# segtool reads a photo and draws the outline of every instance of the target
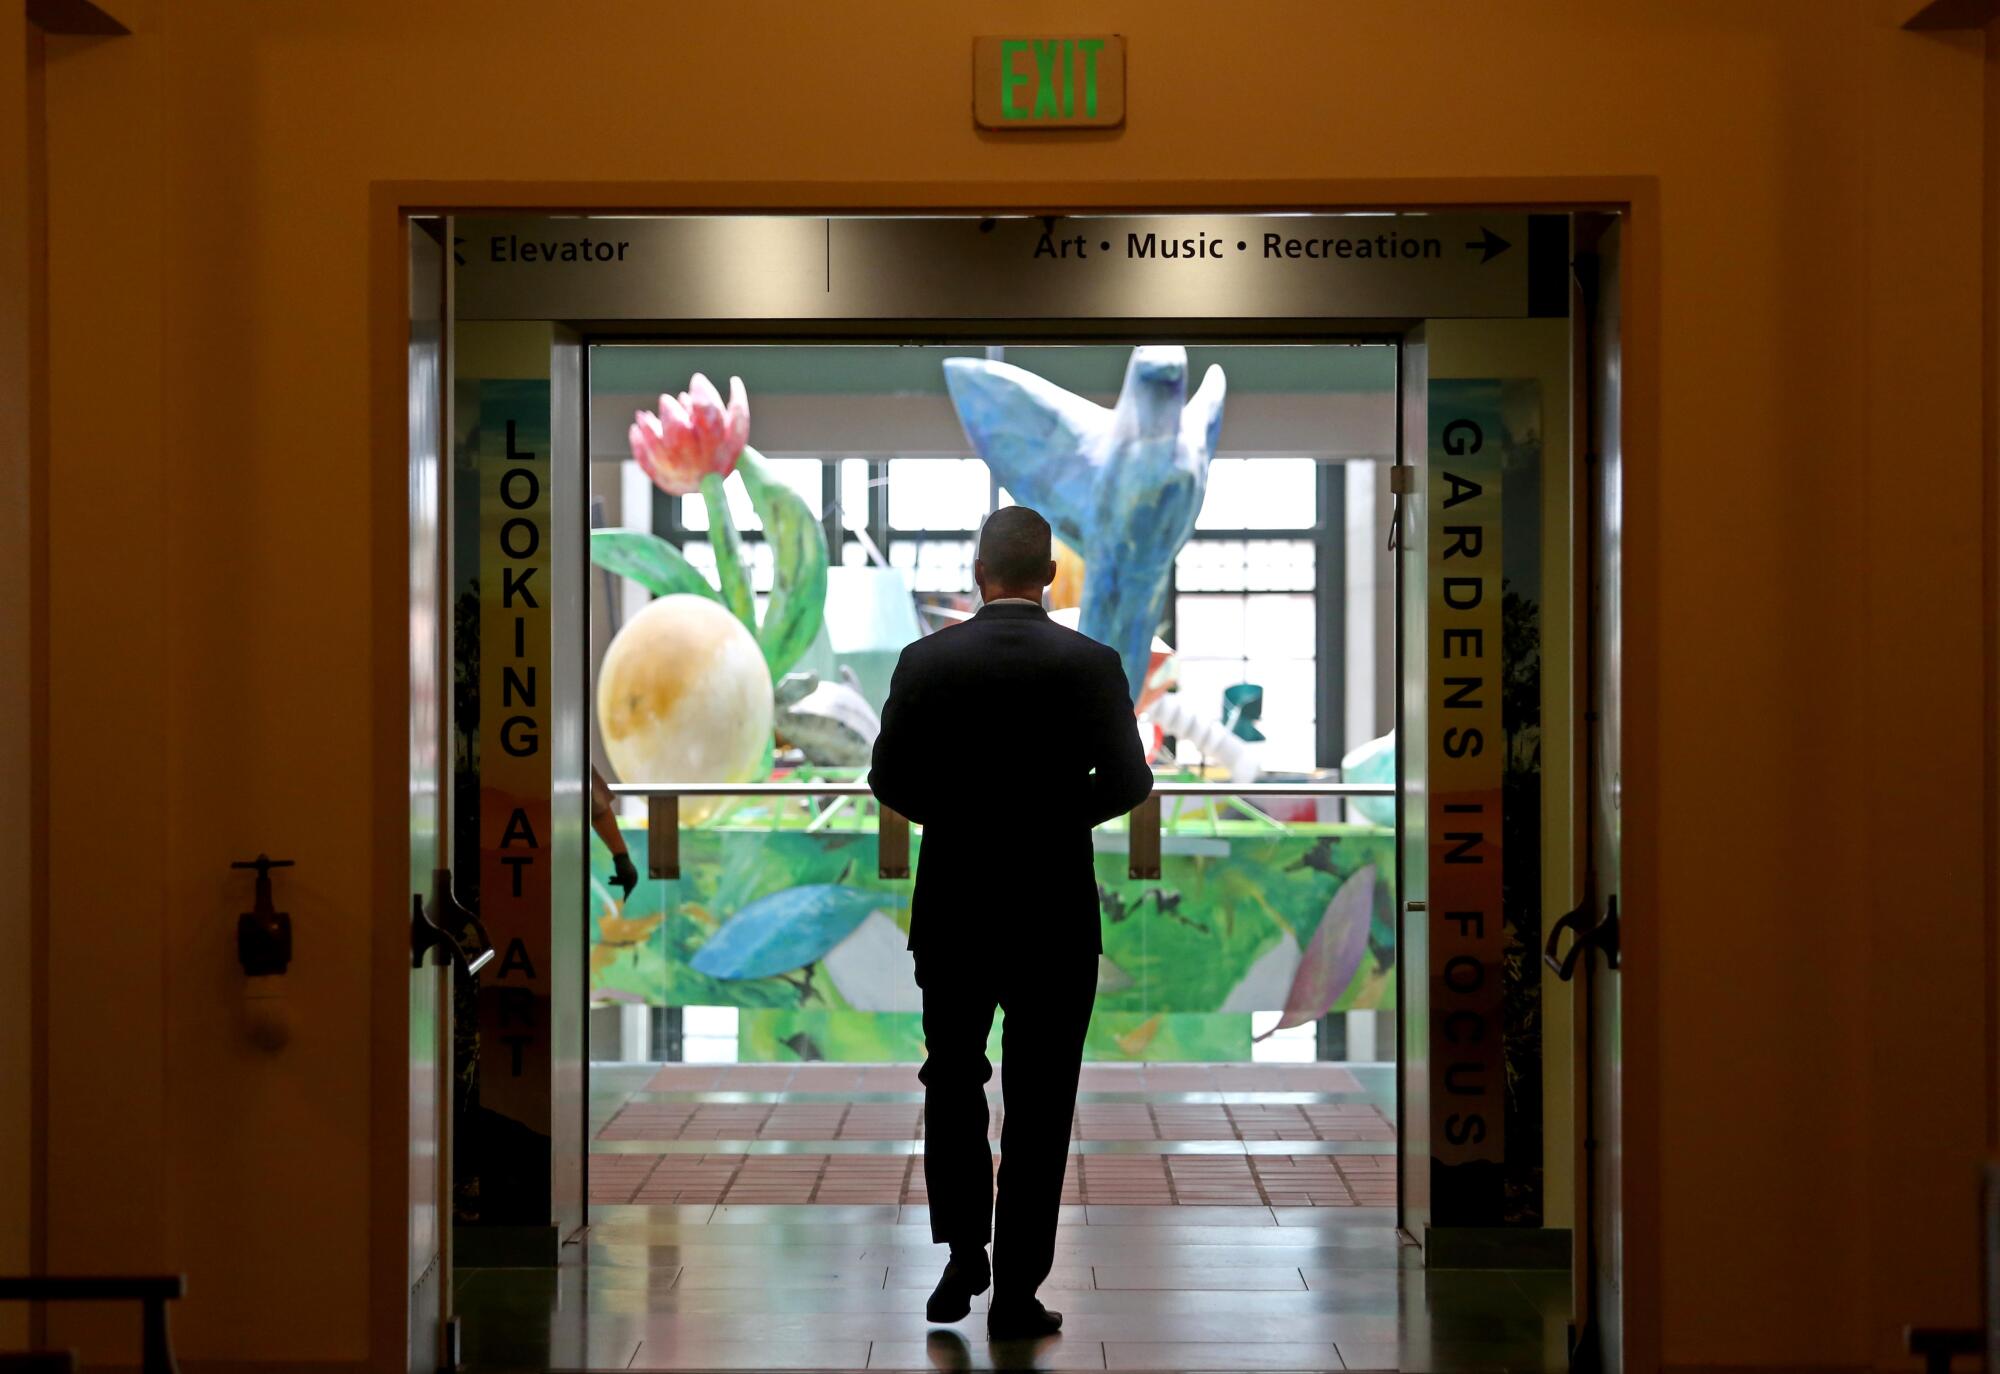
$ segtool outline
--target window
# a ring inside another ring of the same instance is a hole
[[[1215,459],[1197,529],[1177,557],[1166,632],[1177,651],[1179,687],[1197,712],[1220,717],[1223,689],[1247,681],[1263,686],[1261,763],[1271,771],[1304,771],[1326,762],[1319,740],[1318,576],[1322,555],[1339,561],[1343,531],[1320,530],[1317,465],[1312,459]],[[996,504],[1013,504],[978,459],[950,457],[839,458],[831,461],[793,457],[767,460],[775,473],[825,519],[830,496],[844,533],[836,558],[843,566],[867,566],[871,540],[892,567],[905,570],[920,594],[970,596],[977,527]],[[690,562],[712,578],[716,561],[708,541],[705,502],[693,495],[669,503],[678,528],[660,531],[679,545]],[[730,484],[730,499],[760,603],[772,586],[774,565],[742,485]],[[1200,751],[1183,743],[1180,761],[1198,761]]]
[[[816,517],[823,516],[822,462],[812,458],[766,458],[765,463],[775,477],[802,497]],[[743,482],[725,483],[732,520],[740,532],[759,531],[762,527]],[[680,524],[683,529],[705,533],[709,526],[705,499],[697,494],[678,498]]]
[[[1344,750],[1345,638],[1349,531],[1342,474],[1302,452],[1309,442],[1279,457],[1234,453],[1212,460],[1198,525],[1176,560],[1161,633],[1176,649],[1180,688],[1196,713],[1220,718],[1224,689],[1246,681],[1263,687],[1261,762],[1268,771],[1293,772],[1333,764]],[[976,532],[990,510],[1013,502],[983,462],[965,452],[921,410],[902,410],[883,420],[877,454],[865,447],[876,438],[862,410],[843,420],[845,450],[821,455],[791,447],[765,461],[823,522],[834,563],[851,568],[881,563],[907,572],[914,590],[930,600],[970,602]],[[624,524],[645,528],[649,506],[655,531],[681,548],[691,564],[712,576],[715,559],[707,537],[707,510],[701,497],[647,498],[647,483],[627,462]],[[884,364],[870,352],[813,361],[814,369],[843,368],[841,394],[900,404],[940,383],[930,360],[898,382],[888,365],[904,359],[887,349]],[[1115,385],[1125,349],[1033,349],[1022,361],[1101,401]],[[729,497],[760,605],[773,584],[773,560],[742,484],[730,483]],[[818,392],[819,372],[802,382],[792,355],[767,360],[754,351],[745,357],[773,370],[775,394]],[[1248,361],[1237,364],[1280,396],[1292,388],[1281,365],[1297,361],[1278,349],[1264,375]],[[1372,603],[1355,611],[1372,627]],[[896,447],[901,434],[922,450]]]
[[[957,532],[975,530],[991,509],[991,479],[986,463],[977,459],[942,459],[900,458],[888,462],[889,525],[892,533]]]
[[[1311,541],[1269,538],[1207,539],[1196,536],[1183,550],[1178,560],[1173,614],[1180,690],[1190,695],[1189,705],[1200,714],[1221,718],[1225,688],[1248,681],[1263,687],[1262,716],[1257,724],[1268,740],[1259,754],[1263,768],[1275,771],[1307,771],[1318,763],[1317,705],[1318,699],[1316,552]],[[1183,741],[1178,756],[1183,763],[1199,760],[1199,750]]]
[[[1308,458],[1218,458],[1211,462],[1203,507],[1197,522],[1197,530],[1295,529],[1311,531],[1316,519],[1316,472],[1318,464]]]

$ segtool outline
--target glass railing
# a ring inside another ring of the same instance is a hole
[[[615,796],[646,799],[647,815],[621,824],[641,881],[627,899],[606,883],[610,854],[594,839],[591,985],[598,1001],[657,1006],[736,1008],[740,1059],[908,1060],[922,1057],[920,1002],[907,941],[911,873],[920,859],[923,834],[877,804],[857,777],[745,783],[614,784]],[[1161,780],[1139,809],[1093,831],[1102,940],[1097,1005],[1085,1053],[1093,1059],[1249,1060],[1254,1030],[1305,1025],[1330,1012],[1392,1008],[1395,982],[1393,785],[1294,781],[1259,783]]]

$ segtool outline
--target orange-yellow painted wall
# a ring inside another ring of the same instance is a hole
[[[35,861],[42,844],[35,796],[36,596],[41,581],[34,526],[36,425],[40,311],[33,305],[40,270],[38,128],[40,62],[37,38],[21,23],[0,25],[0,90],[23,92],[23,98],[0,105],[0,202],[18,208],[0,219],[0,583],[15,590],[0,603],[0,801],[0,1271],[29,1273],[34,1261],[34,1145],[38,1114],[33,1056],[36,1042],[33,919],[39,879]],[[26,1311],[9,1303],[0,1312],[0,1349],[21,1348],[31,1339]]]
[[[1858,1365],[1891,1360],[1901,1323],[1973,1321],[1976,1170],[1985,1142],[1980,686],[1981,160],[1982,78],[1978,36],[1903,34],[1873,0],[1270,3],[1222,7],[1125,0],[995,5],[572,3],[179,0],[132,7],[133,38],[49,44],[52,723],[51,1256],[59,1268],[186,1268],[192,1285],[176,1329],[187,1357],[356,1361],[366,1356],[371,869],[401,820],[369,816],[370,470],[400,457],[370,450],[368,185],[384,179],[661,182],[742,179],[746,205],[772,184],[827,179],[1036,184],[1056,181],[1641,175],[1659,180],[1659,464],[1632,489],[1657,498],[1657,600],[1627,610],[1657,626],[1658,660],[1626,660],[1660,705],[1647,731],[1659,773],[1623,781],[1658,798],[1658,907],[1628,913],[1657,927],[1657,1023],[1626,1028],[1658,1047],[1658,1144],[1659,1290],[1629,1295],[1655,1314],[1667,1363]],[[976,32],[1049,27],[1129,36],[1129,127],[1113,135],[1013,141],[972,131],[965,50]],[[225,865],[263,849],[300,861],[279,885],[297,927],[292,1046],[270,1057],[244,1044],[230,933],[248,886]]]
[[[2000,793],[2000,17],[1989,22],[1985,29],[1984,212],[1984,351],[1985,373],[1983,452],[1985,529],[1984,534],[1987,649],[1985,665],[1987,742],[1986,781],[1989,797]],[[1987,816],[1984,874],[1988,900],[1987,968],[1989,1005],[2000,1008],[2000,807]],[[1987,1127],[1989,1151],[2000,1157],[2000,1038],[1990,1025],[1986,1043],[1989,1084]]]

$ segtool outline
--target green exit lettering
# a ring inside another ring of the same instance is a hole
[[[1083,118],[1094,119],[1099,111],[1099,57],[1105,44],[1102,39],[1002,40],[999,45],[1001,113],[1008,120],[1057,122],[1077,118],[1080,89]],[[1024,102],[1016,92],[1033,81],[1032,101]],[[1017,61],[1024,56],[1031,60],[1027,65]]]

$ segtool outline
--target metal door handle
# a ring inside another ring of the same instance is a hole
[[[1578,959],[1587,948],[1596,947],[1605,954],[1608,967],[1617,969],[1620,961],[1618,903],[1614,893],[1607,901],[1602,918],[1595,914],[1593,898],[1588,898],[1554,923],[1550,928],[1543,953],[1543,962],[1562,981],[1572,980]],[[1567,928],[1574,937],[1566,954],[1558,955],[1562,935]]]
[[[434,871],[433,896],[428,908],[421,894],[413,894],[411,929],[412,933],[412,968],[421,968],[432,948],[439,948],[458,961],[468,976],[473,976],[495,957],[496,952],[479,916],[456,899],[449,868]]]

